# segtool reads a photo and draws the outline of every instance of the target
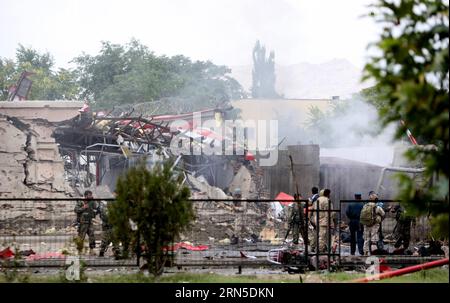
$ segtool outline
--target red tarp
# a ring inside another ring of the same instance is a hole
[[[283,192],[281,192],[276,196],[275,200],[294,200],[294,197],[290,195]],[[279,203],[285,206],[287,206],[291,204],[293,202],[281,201]]]
[[[247,151],[245,158],[245,160],[254,161],[255,159],[255,157],[252,153],[248,152]]]
[[[167,247],[164,247],[164,250],[175,251],[181,248],[193,251],[202,251],[207,250],[210,248],[206,245],[202,245],[194,246],[184,242],[180,242],[182,243],[176,243],[175,245]]]
[[[11,247],[7,247],[7,248],[1,251],[0,252],[0,259],[6,259],[10,258],[14,256],[14,252],[9,248]]]

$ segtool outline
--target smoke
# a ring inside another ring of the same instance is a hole
[[[320,142],[326,147],[372,147],[392,145],[395,131],[395,126],[391,125],[383,129],[380,122],[377,110],[374,106],[360,99],[352,99],[347,101],[341,101],[341,104],[338,103],[332,112],[327,113],[325,116],[328,121],[326,121],[328,127],[324,129],[327,133],[319,133],[320,136],[325,136],[331,139],[327,142]]]
[[[361,99],[354,98],[349,100],[332,101],[333,105],[326,110],[310,107],[309,112],[304,118],[288,109],[278,108],[279,139],[286,137],[281,146],[300,144],[319,144],[321,152],[321,157],[337,157],[384,166],[392,165],[394,153],[394,146],[400,142],[394,141],[395,125],[391,124],[384,128],[381,126],[377,109],[372,105]]]

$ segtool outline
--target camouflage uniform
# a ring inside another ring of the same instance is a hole
[[[381,223],[385,215],[385,213],[383,209],[379,206],[378,206],[373,202],[368,202],[368,204],[373,204],[372,206],[374,210],[375,214],[375,224],[371,225],[372,226],[364,225],[363,239],[364,237],[364,244],[363,246],[364,254],[367,255],[372,251],[371,246],[376,244],[379,240],[379,232]]]
[[[107,205],[106,205],[102,203],[99,207],[98,210],[100,217],[102,221],[102,238],[100,248],[100,256],[103,256],[108,246],[112,241],[113,245],[113,252],[115,256],[118,256],[119,252],[119,246],[118,246],[116,241],[113,241],[112,225],[111,225],[109,221]]]
[[[410,243],[411,225],[414,221],[414,218],[405,214],[405,211],[400,207],[396,207],[396,219],[397,223],[394,229],[394,233],[397,240],[394,246],[396,248],[398,248],[403,245],[403,248],[406,249],[408,248]]]
[[[81,201],[78,201],[76,206],[74,210],[79,220],[78,237],[84,242],[87,233],[89,239],[89,246],[91,249],[95,248],[95,240],[92,219],[95,218],[96,212],[97,207],[95,201],[89,200],[85,200]],[[86,208],[83,207],[86,203],[89,206]]]
[[[300,227],[301,219],[300,214],[301,208],[299,207],[299,203],[294,202],[292,205],[292,209],[291,209],[288,222],[289,222],[289,230],[292,230],[293,236],[293,244],[298,244],[299,240],[300,232]],[[285,238],[287,238],[288,234],[287,234]]]

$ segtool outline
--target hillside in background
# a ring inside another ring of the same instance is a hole
[[[300,63],[286,66],[280,65],[276,65],[276,88],[278,93],[283,94],[285,98],[325,98],[329,99],[333,96],[345,97],[357,92],[372,85],[368,82],[363,84],[360,83],[362,72],[347,60],[343,59],[335,59],[321,64]],[[238,66],[232,67],[232,77],[239,81],[246,91],[250,91],[252,80],[252,65],[246,66]]]

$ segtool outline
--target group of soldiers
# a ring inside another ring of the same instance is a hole
[[[394,246],[398,250],[402,245],[404,250],[408,248],[410,240],[410,228],[414,218],[406,214],[404,209],[399,205],[383,209],[383,204],[378,201],[378,195],[372,190],[369,194],[369,202],[365,203],[361,202],[351,203],[345,212],[349,220],[351,255],[355,254],[357,245],[360,256],[374,253],[373,244],[377,250],[383,250],[383,238],[381,225],[387,211],[395,212],[395,217],[397,224],[394,230],[397,240]],[[298,245],[300,236],[308,241],[311,252],[328,252],[330,246],[330,251],[334,252],[338,238],[336,234],[337,228],[336,212],[331,212],[330,189],[323,189],[319,192],[318,187],[312,187],[312,193],[304,207],[299,201],[303,198],[297,194],[294,195],[294,201],[289,208],[288,220],[289,226],[285,237],[285,241],[292,230],[293,236],[292,244]],[[112,226],[109,222],[107,204],[103,201],[98,204],[93,199],[92,191],[87,190],[84,194],[84,200],[78,201],[74,210],[77,216],[78,238],[83,244],[87,234],[89,241],[89,246],[92,255],[96,245],[94,231],[93,220],[98,214],[102,222],[102,235],[99,256],[103,257],[108,247],[112,242],[114,256],[119,259],[120,255],[119,245],[113,238]],[[232,195],[238,201],[241,197],[239,188]],[[355,194],[355,200],[361,200],[361,194]]]
[[[96,245],[94,231],[93,220],[98,214],[102,222],[102,235],[99,256],[103,257],[110,243],[113,242],[113,252],[115,257],[118,258],[120,252],[119,247],[113,239],[112,226],[109,221],[108,215],[108,211],[106,203],[102,201],[102,202],[98,204],[93,199],[93,195],[91,191],[87,190],[84,194],[84,200],[77,202],[74,210],[77,216],[78,236],[81,243],[84,243],[87,234],[89,241],[90,254],[93,254],[93,251]]]
[[[415,220],[401,205],[397,205],[385,208],[382,202],[378,201],[378,195],[373,191],[369,191],[369,202],[365,203],[361,202],[351,203],[346,210],[346,215],[349,220],[351,255],[355,255],[357,245],[359,254],[364,256],[385,252],[384,248],[382,224],[387,212],[393,212],[395,215],[396,224],[393,231],[394,237],[396,241],[393,247],[399,252],[405,253],[409,246],[411,234],[411,226],[415,224]],[[357,193],[354,200],[361,200],[361,194]]]
[[[374,191],[370,191],[368,197],[369,201],[365,203],[361,202],[351,203],[347,209],[346,214],[349,220],[351,255],[355,254],[357,245],[360,256],[361,254],[366,256],[384,251],[383,241],[382,222],[385,217],[387,211],[395,212],[396,225],[393,232],[396,241],[394,245],[395,249],[404,251],[409,247],[410,239],[410,232],[411,224],[414,224],[414,218],[406,213],[405,209],[399,205],[384,208],[382,202],[378,200],[378,196]],[[285,238],[285,242],[291,230],[293,235],[292,244],[298,245],[300,234],[303,239],[307,238],[311,252],[317,252],[324,253],[329,251],[334,253],[336,248],[339,237],[337,234],[337,219],[336,212],[331,211],[330,189],[323,189],[319,192],[318,187],[312,187],[312,197],[309,197],[305,207],[298,201],[303,199],[298,194],[294,195],[294,203],[291,204],[288,219],[289,226]],[[362,200],[362,195],[358,192],[355,196],[355,200]]]

